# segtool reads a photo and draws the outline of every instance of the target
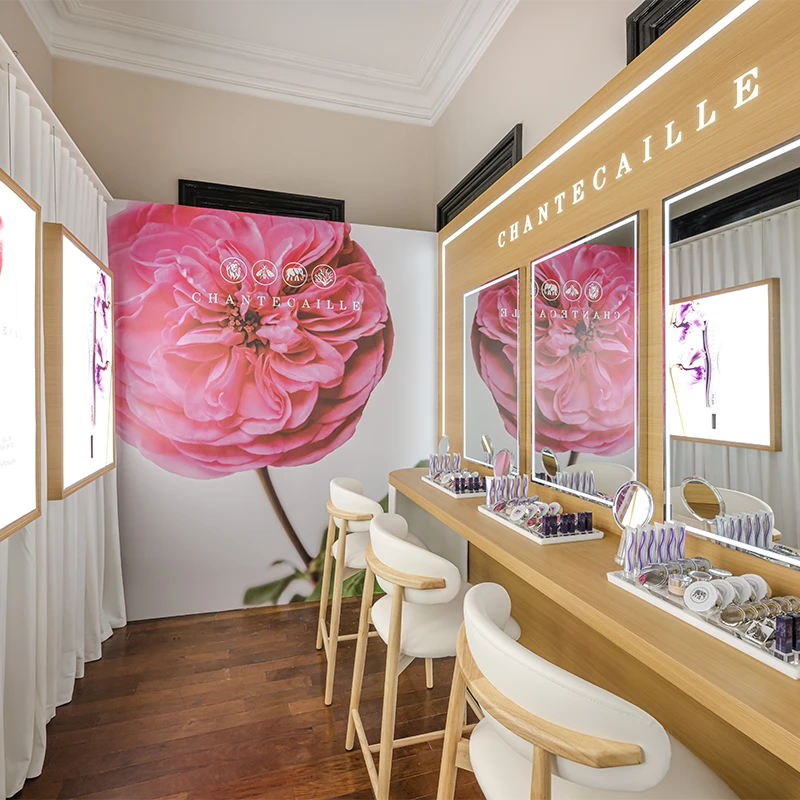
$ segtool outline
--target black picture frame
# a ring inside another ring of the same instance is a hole
[[[675,218],[670,223],[670,243],[673,244],[694,236],[752,217],[789,203],[800,201],[800,167],[787,172]]]
[[[469,173],[466,177],[437,204],[436,230],[439,231],[444,227],[497,180],[522,159],[522,123],[517,123]]]
[[[178,201],[180,205],[281,216],[340,222],[345,222],[345,200],[280,192],[192,180],[178,179]]]
[[[698,3],[700,0],[646,0],[627,17],[626,23],[627,45],[627,63],[630,63]]]

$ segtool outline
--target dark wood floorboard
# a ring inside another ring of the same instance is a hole
[[[74,798],[113,800],[359,800],[373,797],[360,751],[345,752],[344,741],[355,643],[340,644],[333,707],[324,707],[325,658],[315,650],[316,606],[248,610],[132,623],[105,642],[103,660],[86,665],[86,676],[76,684],[75,696],[48,725],[48,748],[42,777],[28,782],[17,797],[21,800],[58,800]],[[399,678],[397,737],[444,728],[453,660],[440,660],[435,663],[435,687],[425,689],[423,662],[415,662]],[[395,751],[391,796],[395,800],[425,800],[435,797],[442,745],[435,741]],[[371,638],[360,712],[371,743],[379,740],[385,649],[381,641]],[[483,798],[471,773],[459,772],[456,796],[460,800]],[[342,631],[357,629],[358,604],[351,601],[344,605]]]

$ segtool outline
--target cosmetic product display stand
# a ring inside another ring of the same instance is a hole
[[[525,525],[520,525],[505,517],[495,513],[486,505],[478,506],[478,511],[491,519],[520,534],[539,545],[550,545],[601,539],[605,536],[603,531],[593,528],[589,531],[565,533],[557,533],[550,536],[543,536],[537,528],[529,528]]]
[[[685,607],[680,597],[674,597],[665,592],[646,589],[622,571],[616,571],[607,574],[609,582],[728,645],[795,680],[800,680],[800,664],[797,653],[786,656],[778,652],[770,645],[761,645],[744,638],[737,629],[725,627],[711,618],[699,615]]]
[[[467,491],[456,493],[451,489],[437,482],[430,477],[423,474],[422,480],[426,483],[436,488],[448,496],[454,499],[472,499],[480,497],[485,497],[486,493],[484,490],[471,491]]]

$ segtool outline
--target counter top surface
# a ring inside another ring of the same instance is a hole
[[[391,473],[389,484],[532,586],[605,637],[795,769],[800,771],[800,683],[623,591],[609,582],[606,574],[617,569],[614,559],[619,540],[614,535],[598,540],[543,548],[477,511],[481,499],[453,499],[421,480],[424,469],[402,469]]]

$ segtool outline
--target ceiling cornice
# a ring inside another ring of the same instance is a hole
[[[76,60],[182,82],[277,100],[416,124],[433,126],[519,0],[451,0],[441,23],[412,74],[390,72],[297,53],[184,29],[84,4],[81,0],[20,0],[53,57]]]

